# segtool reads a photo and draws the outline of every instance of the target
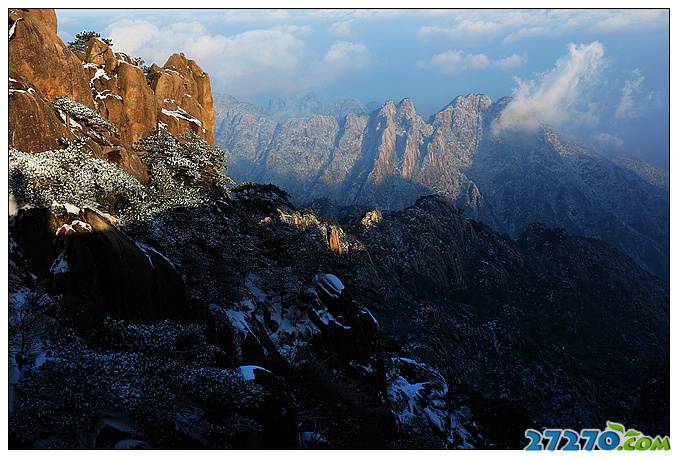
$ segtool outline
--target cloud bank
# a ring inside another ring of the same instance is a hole
[[[310,27],[292,24],[275,26],[270,28],[249,30],[232,35],[212,34],[199,22],[177,22],[161,27],[147,20],[124,18],[111,23],[105,32],[111,37],[117,49],[162,65],[169,56],[168,49],[185,54],[198,62],[212,77],[212,81],[218,84],[220,90],[241,96],[249,96],[264,93],[274,93],[303,91],[326,83],[363,68],[369,63],[370,57],[367,47],[363,44],[346,41],[333,42],[319,57],[308,56],[307,47],[302,37],[310,31]],[[338,25],[335,29],[336,35],[350,33],[350,29]],[[228,17],[233,21],[247,17]],[[286,17],[278,12],[277,17]]]
[[[620,119],[628,119],[635,118],[639,116],[638,98],[641,86],[645,78],[637,68],[633,72],[633,78],[625,81],[622,90],[622,95],[618,106],[615,111],[615,118]]]
[[[627,31],[648,29],[668,24],[668,10],[654,9],[641,9],[625,10],[621,9],[603,10],[537,10],[492,10],[480,12],[471,11],[445,12],[441,11],[440,23],[431,23],[420,27],[416,37],[422,40],[488,40],[501,39],[502,45],[510,45],[529,38],[562,36],[569,33],[586,33],[609,34]]]

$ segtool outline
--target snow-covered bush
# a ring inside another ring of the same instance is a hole
[[[58,207],[68,203],[80,207],[88,205],[102,206],[108,208],[115,204],[116,198],[124,196],[125,207],[120,210],[135,213],[134,209],[141,208],[150,199],[143,185],[112,163],[95,157],[82,142],[76,142],[61,150],[46,151],[39,153],[26,153],[10,148],[9,153],[9,191],[20,204],[49,208]]]
[[[99,132],[104,132],[117,133],[118,129],[115,125],[95,111],[87,107],[64,96],[60,96],[55,99],[53,104],[57,109],[68,113],[74,118]]]
[[[81,207],[88,205],[104,209],[116,214],[123,222],[148,220],[165,210],[184,207],[198,207],[215,198],[227,198],[227,185],[233,183],[224,174],[226,163],[226,152],[209,144],[195,135],[185,135],[178,141],[163,128],[136,145],[148,153],[143,159],[148,167],[150,180],[149,187],[145,186],[112,163],[94,156],[83,141],[77,141],[62,150],[47,151],[39,153],[26,153],[11,148],[9,154],[9,182],[10,192],[20,205],[31,205],[37,207],[54,208],[69,204]]]
[[[185,188],[195,187],[202,193],[224,194],[228,185],[233,183],[225,174],[227,159],[227,152],[208,143],[203,139],[192,133],[185,133],[177,140],[165,129],[161,127],[156,132],[137,143],[136,148],[148,152],[143,161],[148,165],[151,185],[161,193],[172,194],[176,191],[185,192]],[[184,188],[177,190],[177,185]]]
[[[288,208],[292,207],[289,194],[285,191],[277,186],[272,184],[264,184],[249,182],[245,182],[233,187],[229,190],[233,199],[237,201],[246,208],[252,211],[275,212],[277,208]]]

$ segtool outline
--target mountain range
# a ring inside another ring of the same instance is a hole
[[[351,100],[322,104],[313,96],[269,104],[265,110],[230,97],[216,96],[215,141],[230,151],[230,174],[238,180],[268,182],[281,186],[289,192],[295,202],[311,205],[314,199],[326,198],[340,206],[355,205],[397,211],[411,204],[421,195],[439,194],[464,211],[466,215],[514,238],[532,222],[563,228],[572,233],[606,240],[629,255],[644,268],[663,279],[668,279],[668,174],[640,160],[608,156],[594,149],[565,138],[544,124],[536,131],[496,131],[496,121],[510,97],[492,101],[488,96],[473,94],[459,97],[427,119],[418,114],[412,100],[388,101],[373,112]]]

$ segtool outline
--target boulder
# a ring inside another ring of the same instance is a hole
[[[109,62],[113,61],[117,62],[112,49],[107,44],[97,37],[93,37],[88,41],[84,56],[84,61],[87,63],[91,63],[97,65],[105,65]]]
[[[55,233],[63,221],[47,209],[43,208],[26,208],[20,210],[11,228],[13,238],[21,249],[33,273],[39,276],[45,275],[48,271],[58,253],[58,249],[54,244]]]
[[[80,211],[79,219],[57,230],[63,239],[62,263],[54,263],[51,270],[58,280],[54,282],[59,293],[88,297],[95,305],[103,308],[111,316],[145,322],[150,322],[168,318],[181,319],[186,310],[186,305],[183,282],[171,262],[163,255],[151,247],[132,240],[113,225],[109,216],[91,208],[85,208]]]

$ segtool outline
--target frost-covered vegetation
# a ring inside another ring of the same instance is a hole
[[[208,143],[194,134],[186,133],[177,140],[165,128],[159,128],[155,133],[138,143],[137,148],[146,152],[143,161],[147,164],[150,178],[149,192],[155,197],[157,206],[164,208],[179,207],[194,207],[204,203],[206,199],[225,197],[227,192],[227,186],[233,182],[225,175],[227,159],[227,152]]]
[[[74,118],[97,131],[103,133],[109,132],[112,133],[117,133],[118,129],[114,124],[100,115],[96,111],[89,108],[64,96],[56,98],[53,103],[56,108],[69,114]]]
[[[54,208],[69,204],[80,207],[91,206],[105,209],[119,216],[123,222],[148,219],[161,211],[178,207],[195,207],[205,203],[209,199],[226,197],[230,179],[224,175],[226,164],[226,152],[191,134],[184,135],[177,141],[167,130],[161,129],[138,144],[138,148],[146,153],[143,160],[148,167],[150,180],[148,188],[112,163],[94,156],[83,141],[74,142],[64,149],[39,153],[26,153],[11,148],[9,154],[9,190],[20,206],[29,205],[36,207]]]
[[[233,447],[239,433],[258,429],[257,420],[251,416],[256,400],[262,400],[262,388],[245,380],[238,371],[219,367],[218,360],[220,350],[207,343],[204,326],[175,324],[165,321],[153,324],[142,325],[113,320],[107,320],[87,337],[66,336],[54,350],[53,357],[46,361],[39,370],[27,370],[17,390],[17,402],[9,426],[18,439],[28,442],[38,441],[49,448],[124,448],[129,442],[121,442],[121,436],[141,447],[204,446],[209,443],[221,447]]]
[[[135,208],[142,208],[147,205],[148,193],[140,183],[110,162],[94,157],[83,142],[76,142],[62,150],[48,151],[37,153],[26,153],[10,148],[9,155],[9,190],[20,205],[30,205],[36,207],[54,208],[68,203],[80,207],[88,205],[96,205],[110,209],[116,205],[116,199],[124,196],[125,208],[120,208],[121,212]]]

